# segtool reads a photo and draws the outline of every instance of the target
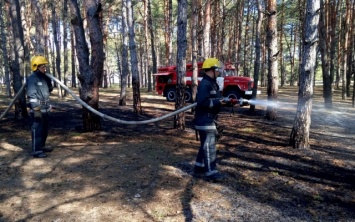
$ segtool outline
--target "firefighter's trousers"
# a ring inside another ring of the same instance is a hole
[[[216,163],[216,130],[199,130],[200,142],[200,146],[196,159],[195,166],[200,167],[204,167],[206,177],[207,176],[209,176],[218,172],[217,170]]]
[[[34,115],[35,114],[31,113],[31,121],[32,141],[32,155],[37,154],[43,152],[43,150],[42,150],[45,146],[46,141],[48,134],[48,113],[46,112],[42,112],[42,118],[34,118]]]

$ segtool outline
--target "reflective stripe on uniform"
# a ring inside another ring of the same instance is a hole
[[[216,126],[215,125],[201,126],[197,126],[196,124],[195,129],[200,130],[217,130]]]
[[[210,100],[210,103],[209,108],[213,108],[214,104],[213,105],[213,100]]]

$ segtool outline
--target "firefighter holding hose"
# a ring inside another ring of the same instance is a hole
[[[27,94],[31,116],[31,122],[32,144],[32,156],[35,158],[45,158],[48,156],[44,153],[53,151],[45,146],[46,141],[48,134],[48,113],[50,110],[50,106],[49,99],[50,93],[53,89],[53,87],[50,79],[45,75],[46,71],[46,66],[48,65],[48,61],[45,57],[41,56],[35,56],[31,61],[31,68],[33,72],[28,78],[26,83],[27,85]]]
[[[222,180],[225,176],[218,172],[216,164],[216,137],[218,134],[216,119],[217,121],[217,116],[220,111],[221,106],[225,104],[220,92],[216,79],[223,71],[223,65],[217,58],[208,58],[203,62],[202,68],[205,72],[205,75],[198,86],[196,98],[197,105],[195,111],[195,115],[194,119],[195,129],[199,132],[200,140],[200,145],[194,168],[194,174],[197,175],[203,173],[207,181],[216,182]]]

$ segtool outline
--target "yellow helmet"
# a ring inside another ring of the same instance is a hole
[[[220,68],[221,68],[221,65],[219,60],[215,58],[208,58],[203,62],[202,69],[205,69]]]
[[[41,56],[34,56],[31,61],[31,67],[32,71],[36,71],[39,65],[48,64],[48,60],[45,57]]]

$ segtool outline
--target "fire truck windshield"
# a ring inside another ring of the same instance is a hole
[[[223,76],[234,76],[234,70],[224,70]]]

